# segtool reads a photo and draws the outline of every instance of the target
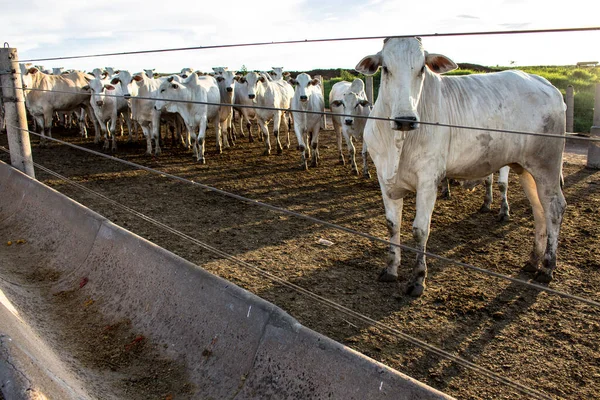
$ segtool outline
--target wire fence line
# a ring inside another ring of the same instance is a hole
[[[205,105],[224,106],[238,108],[258,109],[274,111],[294,112],[323,115],[331,117],[349,117],[391,122],[415,122],[412,120],[397,118],[390,118],[370,116],[359,116],[355,115],[322,111],[315,111],[279,108],[266,106],[234,104],[172,99],[140,96],[128,96],[108,94],[102,94],[103,96],[115,98],[123,98],[135,100],[163,101],[192,104]],[[437,122],[419,121],[418,123],[424,125],[476,131],[482,131],[498,133],[504,133],[542,137],[557,139],[565,139],[568,135],[569,139],[586,142],[600,142],[600,137],[577,136],[577,133],[568,133],[564,136],[544,133],[520,131],[491,128],[467,126]],[[46,89],[15,87],[16,90],[45,92],[49,92],[65,94],[74,94],[74,92]],[[0,86],[0,88],[7,88],[7,86]],[[88,93],[89,97],[94,94]],[[82,95],[87,93],[78,93]]]
[[[104,53],[84,55],[68,56],[43,58],[27,59],[21,62],[55,61],[60,60],[90,58],[157,53],[212,49],[274,45],[310,43],[350,41],[384,39],[388,37],[402,38],[413,37],[434,37],[467,36],[500,35],[523,34],[552,33],[599,31],[600,27],[584,27],[582,28],[569,28],[547,29],[528,30],[494,31],[467,32],[457,33],[432,33],[405,35],[352,37],[340,38],[316,39],[291,40],[287,41],[278,41],[247,43],[216,45],[186,47],[120,52]]]
[[[180,231],[98,192],[88,188],[62,175],[39,164],[34,162],[35,167],[87,193],[100,198],[104,201],[162,229],[194,244],[216,255],[248,269],[252,270],[274,282],[280,284],[325,306],[363,323],[373,326],[396,337],[433,354],[451,361],[461,366],[507,386],[521,393],[536,399],[552,399],[552,397],[528,386],[502,376],[486,368],[480,366],[466,359],[439,348],[404,332],[324,297],[293,283],[210,245]],[[7,154],[9,150],[0,145],[0,149]]]
[[[444,257],[427,251],[423,251],[400,243],[393,243],[387,240],[350,228],[313,217],[242,196],[198,182],[139,164],[70,143],[62,140],[44,136],[45,139],[117,162],[164,177],[170,178],[178,181],[193,185],[218,194],[273,211],[302,219],[340,231],[386,245],[397,247],[403,250],[423,255],[450,265],[457,266],[524,286],[538,291],[542,291],[579,302],[600,309],[600,302],[554,289],[538,284],[515,278],[483,268]],[[25,131],[41,138],[41,134],[11,125],[14,129]]]

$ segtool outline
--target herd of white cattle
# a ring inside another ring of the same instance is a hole
[[[355,69],[368,76],[382,70],[380,90],[375,105],[368,102],[362,80],[335,83],[330,93],[329,102],[333,115],[340,159],[343,163],[342,136],[346,141],[352,169],[358,175],[353,140],[363,139],[363,175],[368,177],[367,152],[375,165],[382,193],[391,242],[388,261],[379,278],[384,281],[397,280],[400,261],[400,230],[404,197],[410,192],[416,193],[416,214],[413,226],[413,235],[419,249],[406,293],[417,297],[423,293],[427,272],[425,253],[438,186],[446,178],[465,180],[486,180],[488,184],[486,203],[491,200],[491,175],[500,170],[503,199],[500,218],[508,217],[506,190],[509,168],[516,172],[532,207],[535,225],[534,247],[524,270],[535,273],[535,280],[546,283],[552,280],[555,268],[559,232],[566,203],[562,191],[562,158],[565,142],[565,106],[561,92],[543,78],[518,71],[449,77],[442,74],[458,67],[449,57],[425,51],[419,38],[387,38],[381,51],[359,61]],[[159,154],[160,120],[168,120],[176,129],[186,146],[192,146],[197,160],[204,164],[206,126],[211,123],[216,132],[217,151],[232,144],[236,133],[232,121],[235,110],[240,113],[240,135],[245,135],[244,124],[252,141],[251,121],[256,120],[265,146],[264,155],[271,154],[271,142],[267,124],[272,121],[277,153],[284,151],[279,132],[282,125],[287,134],[286,147],[290,147],[290,126],[293,122],[303,168],[318,165],[318,137],[325,105],[320,81],[302,73],[289,80],[278,67],[267,73],[251,72],[242,77],[224,68],[215,68],[211,75],[185,69],[176,75],[155,78],[153,69],[138,73],[97,69],[91,74],[76,72],[48,74],[35,67],[21,65],[27,107],[42,134],[50,136],[54,113],[58,111],[78,112],[82,135],[86,135],[85,112],[94,122],[97,143],[103,136],[105,149],[116,149],[115,132],[118,115],[122,115],[129,126],[130,136],[140,126],[147,141],[147,154]],[[519,134],[515,131],[546,134],[542,136]]]
[[[178,74],[158,77],[152,69],[137,73],[109,68],[96,68],[90,73],[63,70],[43,71],[40,66],[20,65],[27,109],[35,122],[43,143],[46,136],[51,137],[51,128],[59,113],[78,116],[81,134],[87,138],[86,117],[94,123],[96,143],[104,141],[104,149],[115,151],[117,146],[116,133],[118,122],[127,124],[130,140],[140,127],[147,142],[147,155],[157,155],[161,152],[159,139],[161,122],[167,122],[187,148],[192,147],[198,163],[206,163],[205,150],[206,132],[209,124],[214,127],[218,152],[232,145],[238,135],[233,122],[235,112],[239,115],[241,136],[248,134],[250,141],[254,141],[251,122],[256,121],[259,139],[265,141],[264,155],[271,154],[271,137],[268,124],[273,121],[273,133],[278,154],[283,151],[280,135],[281,126],[287,134],[286,148],[290,147],[290,130],[293,125],[302,158],[302,165],[306,168],[318,165],[318,139],[325,104],[320,81],[303,72],[293,79],[279,66],[268,72],[250,72],[244,75],[238,74],[223,67],[215,67],[210,74],[185,68]],[[357,107],[353,107],[344,121],[340,115],[332,118],[337,133],[340,158],[343,163],[342,137],[345,137],[354,171],[358,173],[354,159],[353,139],[361,139],[364,120],[359,121],[360,129],[353,128],[354,115],[367,117],[371,105],[366,98],[363,80],[357,79],[353,84],[343,81],[334,86],[330,100],[341,104],[334,111],[343,111],[343,96],[351,95],[355,98]]]

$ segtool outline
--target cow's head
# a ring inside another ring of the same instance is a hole
[[[248,91],[248,95],[249,99],[254,100],[256,99],[257,91],[259,85],[266,82],[267,80],[264,76],[259,74],[255,72],[248,72],[244,80],[247,84]]]
[[[317,78],[313,79],[309,75],[305,73],[301,73],[295,79],[291,79],[287,82],[295,86],[295,96],[302,102],[308,101],[309,94],[306,89],[311,86],[316,86],[320,84],[320,82]]]
[[[103,107],[106,101],[106,91],[114,91],[116,88],[109,81],[98,78],[96,78],[89,81],[87,85],[82,88],[85,90],[89,90],[91,93],[91,97],[90,102],[98,106],[99,107]]]
[[[177,112],[177,106],[182,103],[178,100],[186,100],[186,88],[184,83],[179,76],[171,76],[162,82],[158,90],[158,99],[154,105],[155,110],[161,111],[165,111],[173,113]],[[197,77],[193,73],[188,79]],[[176,100],[175,102],[171,100]]]
[[[364,82],[357,78],[352,83],[349,89],[345,92],[340,100],[336,100],[330,103],[330,106],[335,113],[345,114],[343,118],[343,123],[342,130],[349,136],[358,137],[364,128],[368,116],[372,105],[367,99],[364,89]]]
[[[151,79],[156,75],[154,67],[153,69],[144,69],[144,72],[147,77]]]
[[[216,79],[220,87],[224,88],[227,93],[229,97],[233,96],[236,81],[240,78],[236,76],[234,71],[225,70],[220,74],[215,76]]]
[[[130,86],[134,80],[130,72],[126,70],[121,71],[115,72],[115,75],[111,77],[110,83],[113,85],[120,85],[122,93],[125,98],[129,98],[131,95],[131,90]]]
[[[186,78],[194,73],[194,70],[191,68],[186,68],[188,67],[181,69],[179,76],[180,76],[185,79]]]
[[[433,75],[450,71],[456,69],[457,65],[447,57],[437,54],[430,54],[425,51],[419,38],[386,38],[383,48],[379,53],[365,57],[358,63],[355,69],[360,72],[367,75],[373,75],[381,68],[381,83],[377,103],[382,102],[382,109],[388,118],[392,119],[391,126],[392,130],[408,131],[416,129],[420,120],[418,108],[425,79],[434,79]]]

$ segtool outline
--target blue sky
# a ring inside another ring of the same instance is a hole
[[[271,3],[242,1],[174,3],[170,5],[161,0],[89,2],[78,0],[11,2],[0,0],[0,39],[18,49],[20,60],[38,58],[166,48],[313,39],[460,32],[575,28],[600,26],[596,9],[589,0],[572,0],[559,6],[546,0],[508,0],[493,2],[471,0],[454,2],[434,0],[423,2],[376,0],[296,0]],[[362,57],[380,51],[382,40],[362,40],[347,42],[311,43],[203,50],[87,59],[35,62],[48,68],[60,66],[85,70],[107,66],[134,71],[152,67],[161,72],[176,72],[185,66],[209,72],[213,66],[225,66],[235,70],[245,66],[249,69],[265,70],[280,66],[288,70],[302,71],[317,68],[353,68]],[[465,37],[423,38],[425,48],[431,52],[442,53],[457,62],[467,62],[485,65],[567,65],[582,61],[600,61],[600,31],[590,32]]]

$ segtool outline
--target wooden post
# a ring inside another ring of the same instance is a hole
[[[374,104],[374,91],[373,87],[374,85],[373,80],[373,76],[366,76],[365,89],[366,94],[367,96],[367,100],[372,104]]]
[[[8,47],[5,42],[5,47],[0,49],[0,83],[2,87],[0,92],[5,110],[5,116],[9,148],[10,152],[11,165],[33,178],[35,178],[26,114],[23,91],[15,88],[21,88],[22,84],[19,64],[18,59],[17,49]]]
[[[567,108],[566,113],[566,131],[572,134],[574,127],[574,90],[572,85],[568,85],[566,92],[566,104]]]
[[[600,139],[600,84],[596,84],[595,93],[594,114],[593,121],[593,125],[590,133],[590,137],[596,139]],[[590,141],[588,147],[587,168],[600,169],[600,142],[594,142]]]
[[[316,75],[315,78],[319,80],[322,94],[324,99],[325,93],[324,88],[323,79],[321,75]],[[327,121],[326,114],[323,114],[322,116],[321,125],[321,129],[327,130]]]

